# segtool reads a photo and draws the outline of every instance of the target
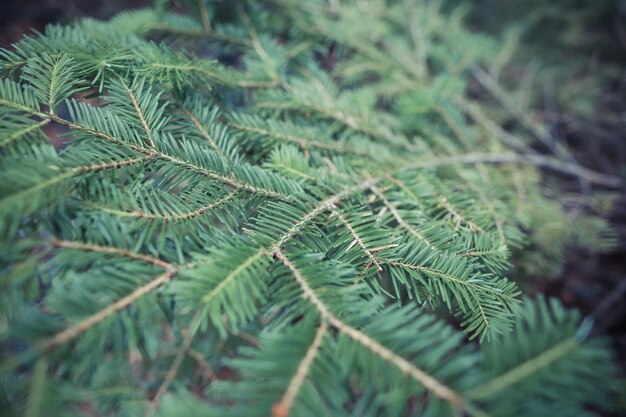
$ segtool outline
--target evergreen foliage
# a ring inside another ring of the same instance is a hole
[[[582,167],[535,119],[531,110],[512,105],[513,97],[490,76],[490,65],[500,46],[495,39],[466,31],[458,13],[442,13],[435,2],[349,2],[321,1],[215,2],[183,1],[187,14],[179,14],[164,0],[154,9],[123,13],[106,22],[86,19],[69,26],[51,26],[1,52],[0,113],[0,228],[2,236],[1,371],[1,415],[298,416],[458,415],[489,416],[594,415],[591,409],[612,409],[618,378],[606,340],[587,337],[592,325],[554,300],[521,298],[519,286],[505,276],[512,272],[556,269],[566,246],[574,244],[600,250],[611,245],[612,233],[601,218],[586,210],[565,211],[558,182],[563,176],[610,190],[622,181]],[[54,146],[44,132],[53,125],[62,134],[62,145]],[[468,91],[475,80],[482,86],[480,101]]]

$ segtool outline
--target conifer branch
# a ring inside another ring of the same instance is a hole
[[[503,107],[510,115],[517,119],[520,123],[549,149],[554,150],[559,157],[567,160],[571,160],[571,156],[568,150],[561,144],[553,139],[545,127],[536,122],[528,115],[519,111],[507,94],[486,72],[479,67],[477,67],[471,72],[474,77]]]
[[[448,165],[489,163],[494,164],[527,164],[551,169],[560,172],[585,179],[593,183],[613,188],[623,187],[623,181],[619,178],[599,173],[569,162],[563,162],[557,159],[541,155],[505,153],[484,154],[478,153],[468,153],[463,155],[446,156],[425,161],[420,161],[407,165],[405,169],[422,169]],[[42,112],[36,109],[16,103],[0,99],[0,105],[4,105],[44,119],[49,119],[60,124],[101,138],[109,141],[120,142],[120,140],[104,133],[93,130],[51,114]],[[152,150],[125,143],[133,149],[147,153],[152,153]],[[182,165],[184,162],[157,152],[155,154],[165,158],[169,158]]]
[[[418,65],[418,70],[422,77],[426,77],[428,74],[428,69],[425,37],[421,26],[418,21],[418,17],[413,0],[404,0],[405,8],[407,12],[407,21],[411,38],[413,44]]]
[[[29,125],[22,129],[8,136],[1,141],[0,142],[0,149],[10,144],[16,140],[26,135],[31,132],[42,128],[47,125],[50,121],[50,119],[46,119],[41,121],[34,124]]]
[[[126,308],[139,299],[170,281],[177,271],[176,269],[168,269],[167,271],[155,277],[146,284],[138,288],[126,296],[107,306],[96,313],[86,318],[74,325],[56,334],[37,343],[37,350],[40,352],[48,352],[74,339],[111,316]]]
[[[33,194],[40,192],[72,178],[78,175],[91,172],[98,172],[110,169],[114,169],[139,163],[144,161],[148,158],[143,157],[107,163],[97,164],[72,168],[65,171],[44,181],[37,183],[30,187],[8,195],[0,199],[0,207],[12,201],[23,201]]]
[[[423,242],[433,249],[437,249],[426,237],[410,224],[406,222],[394,205],[388,200],[381,190],[376,187],[372,185],[370,189],[383,203],[387,208],[400,226],[408,231],[419,240]]]
[[[297,234],[302,228],[319,215],[319,214],[336,206],[340,200],[356,192],[366,190],[377,181],[373,179],[368,179],[359,184],[348,186],[338,193],[322,201],[311,210],[296,223],[285,233],[280,237],[273,246],[273,250],[281,248]]]
[[[504,232],[503,221],[501,215],[497,213],[496,209],[483,192],[472,184],[470,188],[474,189],[483,204],[487,209],[491,215],[493,219],[500,240],[504,245],[508,244],[506,236]],[[482,228],[476,231],[482,231]]]
[[[32,378],[30,382],[30,388],[27,406],[25,413],[25,417],[39,417],[41,414],[41,405],[43,398],[43,392],[45,388],[48,366],[48,359],[45,355],[41,355],[37,360],[34,367]]]
[[[4,99],[0,99],[0,105],[5,106],[11,108],[15,110],[22,111],[31,115],[39,117],[43,119],[53,119],[54,115],[40,111],[39,109],[24,105],[19,103]]]
[[[273,246],[274,249],[281,248],[303,227],[323,211],[333,208],[342,199],[356,192],[371,189],[378,183],[400,172],[419,169],[434,168],[440,166],[460,164],[471,164],[479,162],[499,162],[507,156],[507,154],[503,155],[493,154],[467,154],[465,155],[448,157],[436,158],[427,161],[414,163],[408,163],[404,166],[390,170],[383,174],[375,178],[366,173],[365,175],[366,179],[359,184],[348,186],[338,193],[322,201],[304,216],[285,233]]]
[[[210,303],[218,294],[222,291],[242,272],[249,268],[253,264],[264,256],[267,252],[263,249],[260,249],[241,263],[222,280],[221,280],[219,284],[208,293],[202,297],[202,301],[206,304]]]
[[[132,259],[146,262],[166,269],[170,269],[174,268],[174,265],[170,263],[149,255],[138,253],[124,249],[113,247],[103,246],[80,242],[75,241],[53,240],[50,243],[52,247],[78,250],[94,252],[115,255]]]
[[[321,316],[323,320],[327,320],[329,324],[366,348],[386,362],[395,367],[403,373],[409,376],[415,380],[438,397],[449,402],[457,409],[461,409],[466,400],[459,394],[430,375],[415,366],[407,360],[396,354],[367,335],[343,322],[334,316],[309,285],[306,279],[284,253],[279,249],[275,249],[273,253],[275,257],[283,263],[292,273],[299,285],[303,293],[303,297],[313,305]]]
[[[280,84],[282,84],[279,74],[275,71],[273,62],[269,55],[259,40],[259,36],[250,18],[241,3],[237,3],[237,11],[249,34],[250,38],[250,43],[255,51],[261,59],[271,71],[270,75],[272,79]]]
[[[467,186],[477,194],[479,199],[486,209],[491,214],[500,239],[504,245],[507,241],[502,224],[502,220],[489,200],[481,190],[476,185],[471,179],[468,179],[466,173],[455,167],[460,178],[465,182]],[[457,227],[462,223],[466,223],[472,232],[483,232],[482,228],[471,221],[465,219],[461,214],[460,210],[451,205],[445,196],[439,196],[437,200],[440,206],[446,210],[451,216]],[[462,143],[466,143],[467,139],[465,135],[447,111],[438,105],[438,111],[445,121]],[[487,182],[491,181],[487,170],[483,162],[480,161],[475,163],[476,168],[478,171]],[[470,148],[469,144],[466,144],[466,148]]]
[[[476,296],[475,291],[478,288],[483,291],[491,293],[499,297],[503,296],[501,291],[488,285],[482,285],[478,286],[476,282],[468,281],[447,273],[421,265],[417,265],[398,261],[388,261],[387,264],[393,266],[422,271],[455,283],[456,284],[467,287],[478,305],[481,302],[478,296]],[[487,317],[484,317],[486,322],[488,322]]]
[[[466,257],[480,256],[491,255],[498,255],[502,253],[501,249],[493,249],[491,250],[473,250],[465,252],[459,254],[459,256]]]
[[[213,172],[197,165],[169,155],[160,152],[155,154],[158,158],[169,161],[176,165],[183,167],[196,172],[202,175],[216,180],[229,186],[255,194],[265,195],[280,199],[288,199],[285,195],[280,193],[256,187],[248,184],[242,183],[230,177]]]
[[[540,370],[544,370],[554,362],[560,359],[579,346],[579,341],[575,336],[559,343],[548,350],[542,352],[538,355],[533,357],[502,374],[479,386],[471,390],[468,394],[469,398],[482,399],[493,396],[499,392],[512,386],[530,376]]]
[[[145,219],[167,223],[172,223],[180,221],[189,220],[199,216],[203,215],[233,199],[239,192],[235,190],[215,202],[193,210],[182,213],[169,215],[163,214],[155,214],[139,210],[127,211],[114,209],[107,207],[89,204],[89,206],[102,212],[109,213],[119,217]]]
[[[127,86],[121,79],[120,83],[128,95],[144,129],[146,132],[149,143],[152,148],[156,147],[152,134],[152,131],[149,125],[138,101],[132,89]]]
[[[12,194],[10,194],[0,199],[0,207],[10,202],[15,201],[24,201],[24,199],[31,195],[39,192],[71,178],[78,173],[73,170],[69,170],[63,173],[36,184],[29,188],[24,189]]]
[[[274,417],[288,417],[290,411],[293,403],[298,395],[300,389],[306,378],[315,359],[319,352],[325,336],[328,330],[327,323],[324,321],[318,328],[315,334],[314,338],[305,355],[298,367],[283,396],[279,402],[275,404],[272,410]]]
[[[469,150],[476,146],[471,142],[468,137],[459,124],[450,113],[448,109],[441,105],[438,105],[436,108],[437,113],[441,116],[443,120],[466,150]],[[475,165],[479,172],[486,181],[490,180],[488,171],[483,163],[479,163]]]
[[[111,163],[95,164],[92,165],[73,168],[69,172],[76,174],[91,172],[98,172],[106,170],[119,168],[121,167],[134,165],[138,163],[143,162],[149,159],[155,155],[153,154],[149,154],[144,157],[139,157],[125,160],[110,162]]]
[[[296,144],[303,149],[314,148],[340,153],[346,153],[367,156],[368,153],[341,143],[335,142],[326,142],[314,141],[304,138],[286,134],[258,127],[249,126],[232,121],[228,121],[228,126],[241,131],[267,136],[284,142]]]
[[[357,132],[363,133],[375,139],[381,139],[394,145],[399,146],[408,151],[414,151],[415,147],[394,135],[389,135],[369,125],[365,119],[354,114],[350,114],[338,109],[331,107],[325,107],[313,102],[298,101],[297,110],[313,112],[342,124]],[[258,103],[256,107],[263,109],[290,110],[295,108],[291,103],[262,102]],[[287,91],[291,91],[297,100],[298,93],[286,84]]]
[[[458,208],[456,208],[449,202],[447,198],[443,196],[438,196],[437,201],[438,205],[446,210],[450,215],[457,226],[464,223],[467,224],[471,231],[476,232],[481,232],[484,230],[482,228],[471,221],[466,219]]]
[[[285,165],[283,164],[279,165],[277,164],[273,166],[280,166],[281,169],[288,172],[293,175],[301,178],[305,180],[305,181],[309,181],[313,183],[315,183],[319,182],[318,178],[312,176],[304,173],[293,168]]]
[[[58,58],[54,63],[50,74],[48,94],[48,106],[50,114],[55,114],[56,92],[56,88],[58,81],[59,73],[62,67],[62,62]]]
[[[387,178],[387,180],[398,187],[407,197],[421,209],[424,209],[425,205],[421,200],[410,188],[406,183],[394,177]]]
[[[162,383],[150,404],[146,417],[150,417],[154,416],[163,398],[167,392],[171,384],[174,380],[186,355],[187,355],[196,333],[193,329],[197,329],[201,316],[202,310],[198,309],[190,321],[190,323],[185,332],[182,342]]]
[[[243,76],[243,74],[239,74],[231,78],[225,76],[225,75],[218,72],[209,70],[201,65],[185,64],[177,64],[153,62],[148,64],[148,67],[170,71],[183,71],[191,73],[196,73],[202,75],[211,80],[223,85],[235,87],[258,89],[270,89],[278,86],[277,81],[253,80],[239,79],[239,76]]]
[[[436,396],[451,403],[457,409],[462,409],[466,401],[461,395],[422,370],[416,367],[409,361],[396,354],[367,335],[356,329],[346,324],[332,316],[328,321],[339,331],[345,334],[369,350],[373,353],[422,385]]]
[[[285,199],[285,195],[276,192],[255,187],[251,185],[242,183],[230,177],[218,174],[192,163],[164,153],[160,151],[128,143],[103,132],[99,132],[79,124],[68,121],[57,116],[41,113],[43,117],[48,118],[57,123],[82,132],[87,133],[105,140],[111,142],[123,144],[140,153],[146,154],[147,156],[169,161],[176,165],[184,167],[188,169],[199,173],[204,176],[217,180],[234,188],[244,190],[252,193],[263,194],[274,198]]]

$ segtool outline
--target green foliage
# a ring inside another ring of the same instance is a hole
[[[611,234],[604,220],[584,210],[568,211],[556,176],[550,177],[556,186],[546,187],[540,174],[554,172],[604,187],[621,186],[621,181],[579,166],[564,147],[551,147],[555,154],[538,154],[533,145],[553,141],[528,109],[512,112],[510,95],[483,69],[500,48],[494,39],[466,31],[459,13],[443,14],[435,4],[408,1],[384,2],[185,2],[189,17],[170,12],[166,0],[153,9],[124,13],[107,22],[85,20],[30,36],[0,53],[0,218],[2,266],[0,320],[1,415],[139,415],[342,416],[457,415],[490,416],[585,415],[590,408],[611,409],[617,376],[606,342],[587,338],[590,324],[555,301],[520,299],[521,289],[505,276],[512,271],[557,268],[567,245],[576,244],[598,250],[611,246]],[[468,91],[471,78],[480,79],[495,101],[479,102]],[[51,126],[61,133],[61,145],[48,140]]]

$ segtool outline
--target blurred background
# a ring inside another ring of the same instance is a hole
[[[554,137],[568,146],[581,164],[599,171],[623,176],[626,161],[626,0],[561,0],[554,2],[542,0],[468,0],[464,1],[442,1],[443,8],[451,13],[462,13],[466,22],[473,30],[500,38],[504,41],[502,53],[503,62],[508,62],[497,75],[499,82],[512,90],[529,91],[525,96]],[[622,193],[612,197],[610,206],[595,208],[611,221],[617,235],[617,244],[610,251],[600,254],[574,249],[567,252],[563,268],[555,271],[538,270],[533,273],[545,279],[536,279],[532,291],[542,291],[559,298],[567,305],[577,307],[596,320],[595,332],[611,334],[622,364],[626,370],[626,246],[626,196]],[[82,17],[106,19],[120,11],[153,5],[153,0],[1,0],[0,5],[0,46],[7,47],[32,30],[42,31],[46,24],[70,22]],[[572,190],[579,190],[579,184],[572,184]]]
[[[42,31],[47,23],[67,23],[82,17],[91,17],[99,19],[106,19],[122,10],[151,6],[155,2],[151,0],[0,0],[0,46],[5,47],[20,39],[25,33],[29,33],[33,29]]]

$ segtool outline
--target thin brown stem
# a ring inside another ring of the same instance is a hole
[[[106,213],[110,213],[119,217],[126,217],[151,220],[156,221],[160,221],[164,223],[170,223],[187,220],[203,215],[220,206],[232,199],[239,193],[235,190],[224,197],[215,202],[187,212],[173,215],[168,215],[149,213],[141,210],[127,211],[120,210],[94,205],[89,205],[98,210]]]
[[[369,187],[373,193],[380,199],[390,212],[400,227],[404,228],[417,238],[425,243],[433,249],[437,249],[424,235],[411,225],[407,222],[404,219],[396,208],[386,197],[383,192],[374,186]]]
[[[185,107],[181,106],[181,108],[186,117],[190,120],[203,137],[206,139],[209,144],[216,152],[220,154],[222,153],[216,143],[207,130],[193,114],[190,110]]]
[[[149,125],[134,93],[131,88],[129,88],[120,78],[120,83],[124,88],[130,99],[144,129],[146,131],[147,137],[151,147],[155,148],[155,144],[153,138],[151,129]]]
[[[163,398],[167,392],[171,384],[176,376],[189,349],[196,333],[191,329],[197,329],[202,316],[202,309],[198,309],[191,320],[189,325],[186,330],[183,340],[166,375],[155,396],[151,402],[146,417],[152,417],[156,412]]]
[[[175,267],[174,265],[158,258],[143,254],[130,251],[122,248],[102,246],[86,243],[74,241],[54,240],[49,243],[56,248],[63,248],[109,254],[125,257],[136,260],[141,260],[166,269]]]
[[[363,251],[370,260],[370,264],[368,266],[372,264],[376,266],[379,271],[382,271],[382,268],[376,258],[365,244],[363,240],[357,232],[343,215],[336,210],[332,208],[332,215],[337,217],[344,226],[347,229],[354,239],[354,243],[356,243]],[[351,244],[346,251],[348,251],[352,246]]]
[[[320,350],[324,338],[328,330],[327,324],[324,320],[317,330],[315,336],[304,357],[300,363],[281,400],[272,407],[273,417],[288,417],[291,408],[307,376],[314,361]]]

